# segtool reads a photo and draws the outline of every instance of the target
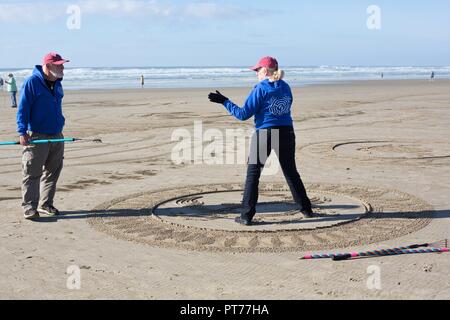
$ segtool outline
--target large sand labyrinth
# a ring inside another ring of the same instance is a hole
[[[320,215],[315,219],[302,219],[290,199],[290,193],[285,183],[261,185],[260,203],[254,226],[246,227],[236,224],[232,221],[239,213],[239,206],[242,190],[240,184],[206,185],[143,193],[117,199],[94,208],[97,214],[88,221],[96,229],[118,238],[159,247],[170,247],[192,250],[242,252],[269,252],[331,249],[378,242],[397,237],[419,230],[430,222],[432,215],[432,207],[425,202],[411,195],[394,190],[348,185],[329,185],[317,184],[308,186],[314,209]]]

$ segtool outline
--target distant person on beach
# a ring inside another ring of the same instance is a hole
[[[435,75],[434,71],[432,71],[430,79],[431,82],[434,82]]]
[[[59,214],[59,212],[53,205],[57,182],[63,166],[64,142],[39,144],[29,144],[30,140],[43,139],[60,139],[64,137],[62,133],[65,121],[62,111],[62,101],[64,94],[61,82],[64,75],[64,63],[70,61],[64,59],[58,54],[51,52],[44,57],[42,66],[36,65],[31,76],[25,80],[20,97],[17,115],[17,130],[20,136],[20,144],[24,146],[22,158],[22,205],[25,219],[39,218],[39,212],[50,216]]]
[[[141,85],[142,89],[144,86],[144,77],[145,76],[141,75]]]
[[[236,105],[218,91],[209,94],[209,101],[216,103],[223,104],[230,114],[239,120],[244,121],[254,116],[256,130],[252,137],[247,169],[247,175],[242,203],[244,208],[240,216],[235,219],[238,224],[251,225],[253,217],[256,213],[256,207],[258,199],[258,189],[260,176],[268,156],[269,156],[273,148],[277,155],[283,172],[295,201],[304,217],[313,217],[311,203],[296,167],[295,158],[295,136],[291,114],[291,109],[293,98],[290,86],[283,80],[284,72],[280,70],[276,59],[272,57],[264,57],[251,69],[256,72],[259,82],[253,89],[242,108]],[[274,140],[271,136],[279,138]]]
[[[3,97],[3,94],[1,93],[3,90],[3,86],[4,82],[3,78],[0,77],[0,93]]]
[[[382,71],[381,75],[381,79],[385,78],[384,77],[384,73]]]
[[[16,101],[17,90],[16,81],[13,75],[13,74],[10,73],[8,76],[9,80],[5,80],[5,82],[7,85],[7,90],[10,94],[11,102],[11,108],[16,108],[17,106],[17,99]]]

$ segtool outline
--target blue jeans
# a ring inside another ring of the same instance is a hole
[[[11,103],[11,107],[17,107],[17,103],[16,98],[17,91],[12,91],[11,93],[10,91]]]
[[[257,130],[253,135],[250,149],[249,162],[247,168],[247,175],[242,205],[243,204],[244,210],[241,214],[241,218],[248,220],[252,219],[256,212],[256,206],[258,199],[258,189],[260,176],[266,161],[273,149],[278,157],[283,173],[288,184],[294,200],[298,205],[300,210],[311,210],[311,204],[300,176],[297,170],[295,160],[295,135],[293,127],[276,127],[274,128]],[[278,142],[276,147],[271,145]]]

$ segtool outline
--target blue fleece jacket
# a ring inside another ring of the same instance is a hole
[[[27,131],[30,131],[43,134],[54,135],[62,132],[65,123],[65,119],[62,113],[62,99],[64,94],[60,79],[55,82],[53,94],[47,86],[45,82],[42,66],[35,66],[32,75],[26,79],[22,87],[17,115],[17,132],[21,135],[25,135]]]
[[[241,108],[229,100],[225,101],[224,104],[225,108],[235,117],[239,120],[244,121],[254,116],[255,126],[257,130],[277,126],[292,126],[291,108],[293,100],[291,89],[285,81],[281,80],[273,82],[266,79],[255,86],[246,101],[243,107]]]

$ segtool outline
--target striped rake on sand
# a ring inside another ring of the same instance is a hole
[[[335,261],[345,260],[357,257],[375,257],[393,255],[408,254],[431,253],[438,253],[449,252],[448,245],[448,239],[444,239],[436,242],[431,243],[415,244],[403,247],[383,249],[368,251],[359,252],[341,253],[320,253],[307,255],[301,258],[309,260],[314,259],[319,259],[330,258]],[[428,248],[426,249],[418,249],[420,248]]]

